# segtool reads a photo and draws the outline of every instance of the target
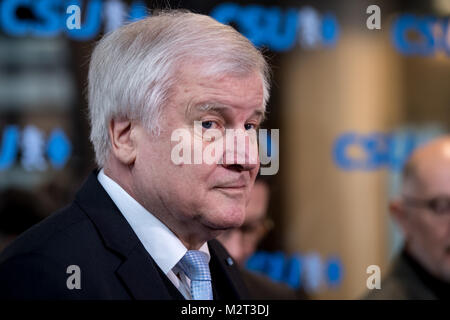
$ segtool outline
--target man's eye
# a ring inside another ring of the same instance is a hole
[[[440,214],[450,212],[450,199],[444,198],[438,198],[430,201],[430,205],[429,205],[433,210],[435,213]]]
[[[203,121],[202,123],[202,127],[206,129],[210,129],[212,127],[213,123],[213,121]]]
[[[246,130],[254,129],[257,127],[253,124],[245,124],[244,126]]]

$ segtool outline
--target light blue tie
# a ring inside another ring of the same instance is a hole
[[[213,295],[212,291],[211,278],[208,262],[208,258],[207,254],[201,251],[195,250],[188,250],[178,264],[180,268],[186,275],[191,281],[191,289],[190,287],[191,295],[193,300],[213,300]]]

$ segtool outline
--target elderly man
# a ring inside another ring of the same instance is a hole
[[[393,265],[391,272],[382,282],[379,290],[372,290],[368,296],[369,299],[450,299],[450,136],[445,136],[432,141],[416,150],[411,157],[405,167],[404,172],[402,194],[400,199],[392,202],[390,206],[392,214],[399,224],[404,234],[405,240],[404,249]]]
[[[0,256],[0,296],[9,298],[92,299],[236,299],[246,298],[246,290],[234,263],[225,250],[214,238],[225,230],[239,226],[244,220],[246,203],[259,168],[259,161],[249,161],[249,150],[244,148],[245,157],[239,157],[239,148],[224,148],[221,160],[213,163],[198,162],[192,163],[173,161],[173,135],[174,130],[183,129],[191,134],[185,146],[198,145],[203,151],[213,142],[202,135],[214,129],[220,133],[232,129],[242,131],[249,141],[249,131],[257,128],[263,118],[269,89],[267,64],[260,52],[245,38],[229,26],[223,25],[207,16],[185,12],[169,11],[125,26],[105,36],[96,46],[91,59],[89,74],[89,107],[91,126],[91,138],[100,170],[93,172],[79,191],[74,202],[24,234]],[[193,123],[201,123],[200,134]],[[183,153],[192,151],[185,148]]]

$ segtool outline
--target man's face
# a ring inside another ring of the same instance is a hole
[[[169,104],[165,106],[160,124],[161,132],[159,136],[151,135],[143,129],[136,130],[137,156],[134,166],[134,193],[140,202],[167,225],[182,239],[213,238],[222,230],[239,226],[244,221],[245,209],[254,180],[259,169],[259,160],[249,164],[248,147],[245,152],[245,163],[228,162],[208,164],[204,162],[200,164],[175,164],[171,158],[172,149],[179,143],[171,140],[171,136],[175,129],[186,129],[191,133],[192,159],[194,155],[193,147],[198,142],[203,150],[210,142],[201,137],[211,129],[216,129],[225,133],[225,129],[239,129],[243,130],[256,129],[262,120],[263,111],[263,88],[261,76],[256,72],[244,77],[223,76],[219,77],[205,77],[198,74],[202,66],[188,65],[179,73],[177,84],[172,93]],[[194,121],[201,121],[201,132],[194,132]],[[223,156],[231,151],[224,147]],[[215,107],[205,109],[206,105]]]
[[[413,208],[407,207],[406,210],[405,220],[402,224],[406,232],[406,237],[407,245],[412,255],[418,259],[420,263],[434,275],[449,282],[450,282],[450,213],[438,214],[427,208]],[[416,198],[423,199],[430,199],[440,196],[446,196],[450,197],[450,160],[444,161],[437,163],[424,164],[418,167],[418,174],[422,183],[420,187],[409,193],[413,193]]]

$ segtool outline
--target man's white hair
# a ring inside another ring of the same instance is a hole
[[[97,165],[103,167],[107,159],[110,149],[108,126],[111,119],[123,118],[140,120],[149,132],[159,134],[159,121],[163,107],[168,102],[170,90],[176,85],[177,76],[184,63],[201,61],[202,67],[199,73],[206,76],[221,75],[245,76],[255,72],[260,72],[263,82],[264,108],[269,96],[269,68],[262,54],[243,36],[231,27],[220,23],[208,16],[182,11],[167,11],[124,26],[104,36],[95,47],[91,59],[88,78],[88,98],[91,129],[90,139],[94,147]]]

